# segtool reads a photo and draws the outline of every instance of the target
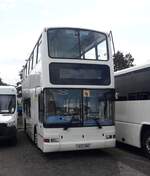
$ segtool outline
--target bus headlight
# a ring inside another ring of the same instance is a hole
[[[105,135],[106,139],[112,139],[113,137],[113,135],[106,135],[106,137]]]

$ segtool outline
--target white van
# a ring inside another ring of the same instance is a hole
[[[16,143],[17,141],[17,106],[17,95],[16,88],[12,86],[0,86],[0,139],[8,139],[12,141],[10,142]]]

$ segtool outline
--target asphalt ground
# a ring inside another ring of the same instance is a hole
[[[79,151],[65,152],[60,152],[54,153],[44,154],[38,149],[36,147],[26,135],[20,127],[18,133],[18,142],[16,146],[12,145],[7,141],[0,141],[0,176],[61,176],[131,176],[150,176],[150,160],[144,157],[140,149],[125,145],[120,145],[119,147],[115,148],[96,150]]]

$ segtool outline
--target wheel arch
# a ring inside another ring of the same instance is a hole
[[[142,139],[144,135],[144,134],[146,131],[150,131],[150,123],[148,122],[149,123],[146,122],[144,123],[142,123],[140,134],[140,145],[142,148]]]
[[[34,134],[36,132],[37,134],[37,126],[38,125],[34,124]]]

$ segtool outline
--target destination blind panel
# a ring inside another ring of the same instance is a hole
[[[64,85],[109,85],[110,83],[110,70],[108,66],[107,65],[83,64],[79,64],[61,63],[52,63],[49,65],[50,81],[53,84],[62,85],[66,84]]]

